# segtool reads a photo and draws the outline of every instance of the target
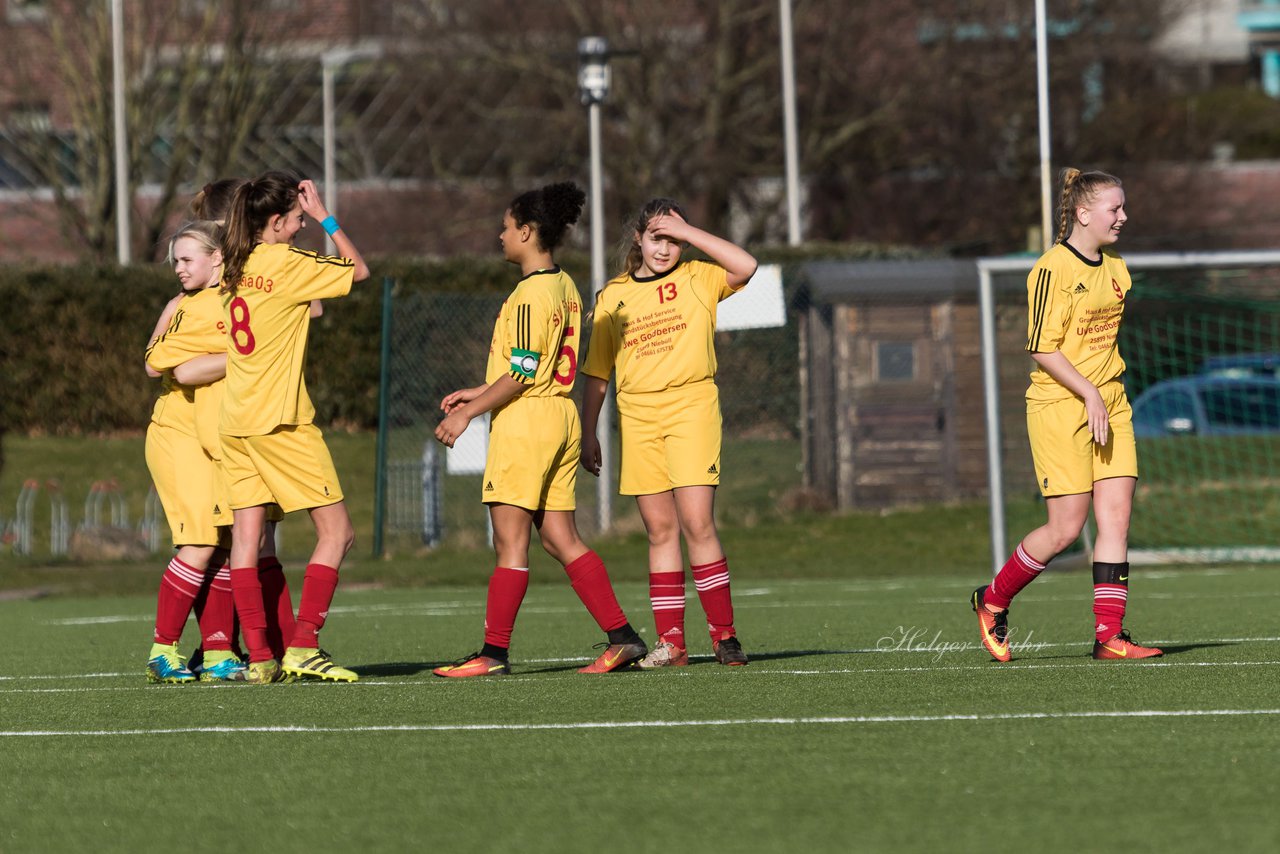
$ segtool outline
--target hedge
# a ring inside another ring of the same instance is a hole
[[[4,267],[0,276],[0,427],[16,433],[67,435],[133,432],[145,429],[158,386],[144,375],[142,356],[147,337],[166,301],[177,291],[172,272],[163,265],[127,266]],[[446,259],[384,258],[371,261],[372,278],[356,286],[349,297],[327,303],[324,315],[313,322],[306,373],[319,422],[340,428],[365,429],[376,426],[380,347],[382,278],[393,277],[400,292],[506,292],[516,279],[512,266],[497,257],[461,257]],[[897,254],[876,248],[842,246],[761,252],[762,260],[793,262],[813,257],[886,257]],[[561,259],[566,270],[581,284],[589,280],[589,260],[582,252],[568,252]]]

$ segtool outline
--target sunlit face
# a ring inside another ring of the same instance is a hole
[[[1125,195],[1122,188],[1117,186],[1109,186],[1099,191],[1087,206],[1077,207],[1077,228],[1081,228],[1084,233],[1099,246],[1114,244],[1118,240],[1121,229],[1127,221],[1127,215],[1124,209]]]
[[[520,263],[529,247],[531,235],[529,226],[518,226],[512,215],[510,209],[504,213],[502,220],[502,229],[499,237],[505,260],[515,263]]]
[[[681,255],[681,244],[664,236],[657,236],[650,229],[637,236],[642,258],[642,268],[636,272],[643,276],[664,274],[679,263]]]
[[[262,237],[263,242],[269,244],[286,243],[293,244],[297,234],[305,227],[305,218],[299,202],[296,202],[286,214],[279,216],[274,216],[270,219]]]
[[[216,250],[211,253],[195,238],[184,236],[175,241],[173,249],[173,263],[175,272],[184,291],[195,291],[218,284],[220,280],[222,260],[221,252]]]

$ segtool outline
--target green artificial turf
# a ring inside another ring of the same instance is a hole
[[[1280,823],[1272,806],[1280,733],[1276,685],[1280,640],[1274,617],[1280,574],[1268,567],[1226,568],[1134,569],[1128,624],[1138,642],[1159,642],[1167,656],[1146,662],[1092,662],[1089,574],[1051,570],[1018,598],[1012,610],[1016,659],[999,665],[979,650],[967,596],[981,576],[907,574],[886,578],[786,579],[748,572],[734,583],[738,630],[753,663],[733,670],[712,663],[691,585],[688,615],[694,660],[689,668],[588,677],[576,673],[602,637],[564,582],[532,585],[515,631],[512,676],[460,681],[434,678],[429,668],[479,647],[484,587],[340,588],[324,634],[325,647],[363,676],[358,684],[151,686],[142,675],[154,605],[151,595],[0,601],[0,851],[132,851],[527,851],[586,852],[1272,850],[1280,843]],[[625,581],[618,595],[636,625],[650,626],[645,587]]]

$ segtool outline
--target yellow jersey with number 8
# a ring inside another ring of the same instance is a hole
[[[287,244],[258,244],[246,262],[235,293],[222,295],[227,335],[228,366],[219,430],[222,435],[241,437],[268,434],[281,425],[311,424],[315,410],[307,393],[303,372],[310,322],[309,305],[312,300],[339,297],[348,294],[355,278],[353,260],[322,255]]]

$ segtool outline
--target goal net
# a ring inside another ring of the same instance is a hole
[[[1280,560],[1280,251],[1173,254],[1137,254],[1123,256],[1134,278],[1118,340],[1127,366],[1125,384],[1134,412],[1140,475],[1130,534],[1132,562],[1222,562]],[[978,263],[982,309],[985,398],[990,476],[993,565],[999,567],[1018,538],[1044,521],[1045,513],[1032,470],[1022,398],[1033,364],[1024,349],[1027,311],[1026,276],[1036,259],[982,259]]]

